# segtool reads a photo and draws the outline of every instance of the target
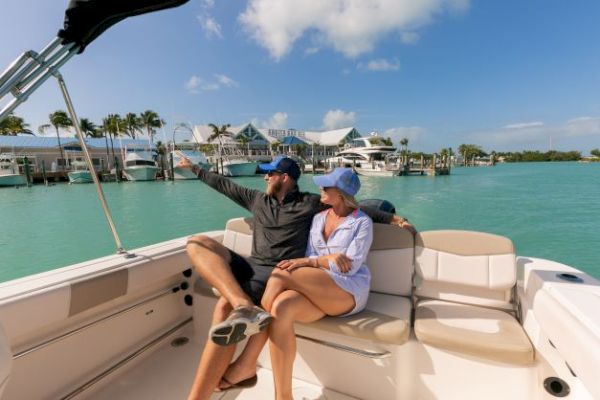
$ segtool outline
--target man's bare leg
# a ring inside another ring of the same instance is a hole
[[[218,346],[209,339],[206,342],[193,383],[188,399],[191,400],[200,400],[209,399],[211,395],[215,390],[232,359],[236,350],[236,346]],[[212,324],[216,324],[225,320],[231,310],[231,306],[225,298],[221,297],[218,301],[213,314]]]
[[[208,236],[201,235],[189,238],[186,250],[198,274],[208,283],[217,289],[226,300],[235,308],[242,306],[253,306],[252,300],[242,289],[232,273],[229,263],[231,261],[230,254],[226,247]]]

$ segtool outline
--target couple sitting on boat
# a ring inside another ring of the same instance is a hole
[[[367,207],[361,210],[354,198],[360,187],[358,176],[350,169],[339,168],[327,175],[315,177],[314,182],[321,187],[320,195],[299,191],[297,182],[302,172],[294,160],[283,156],[260,166],[265,173],[266,193],[240,186],[229,179],[199,168],[185,159],[178,166],[192,168],[199,179],[253,213],[253,239],[251,257],[244,258],[208,236],[195,236],[188,239],[187,251],[199,275],[221,293],[214,311],[210,339],[204,349],[190,395],[190,399],[208,399],[213,392],[256,385],[256,365],[259,354],[269,338],[277,399],[292,399],[292,370],[295,353],[294,321],[311,322],[329,316],[349,315],[360,311],[365,307],[369,291],[370,274],[365,262],[373,237],[372,221],[395,224],[414,230],[407,220],[396,215]],[[247,344],[240,356],[232,363],[236,343],[250,336]]]

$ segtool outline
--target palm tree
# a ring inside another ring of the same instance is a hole
[[[81,131],[85,134],[86,137],[93,137],[91,138],[102,137],[99,134],[98,127],[91,121],[87,118],[80,118],[80,127]]]
[[[113,138],[120,135],[122,131],[124,125],[121,118],[119,114],[109,114],[103,120],[102,128],[103,132],[108,133],[110,140],[113,159],[116,164],[116,155],[115,157]]]
[[[159,118],[158,114],[154,111],[150,110],[147,110],[140,114],[140,118],[141,126],[145,128],[147,132],[151,145],[153,142],[153,138],[155,134],[155,129],[160,128],[165,125],[165,121]]]
[[[49,126],[53,126],[55,128],[61,157],[63,163],[66,162],[65,158],[64,153],[60,139],[59,130],[61,128],[68,128],[74,125],[72,121],[65,111],[61,110],[57,110],[49,115],[50,124],[45,124],[40,126],[39,129],[40,132],[44,132]]]
[[[223,166],[222,153],[222,147],[223,147],[222,143],[221,138],[225,137],[229,137],[232,135],[228,132],[228,128],[232,125],[228,124],[225,124],[220,127],[215,124],[211,123],[209,125],[213,132],[208,139],[209,143],[216,139],[219,143],[219,159],[222,167]],[[218,172],[218,165],[217,170]]]
[[[409,141],[408,138],[403,138],[400,140],[401,150],[402,148],[401,153],[403,157],[407,157],[408,149],[408,145]],[[404,164],[408,163],[408,159],[404,160],[403,159],[403,164]]]
[[[10,113],[7,117],[0,122],[0,135],[16,135],[20,133],[34,134],[28,128],[29,124],[25,123],[23,118],[13,115],[15,114]]]
[[[143,127],[141,119],[135,113],[127,113],[123,119],[124,128],[126,132],[132,139],[136,139],[136,133]]]

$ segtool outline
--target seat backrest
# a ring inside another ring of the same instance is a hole
[[[371,290],[381,293],[410,296],[412,291],[412,277],[414,270],[414,239],[410,232],[397,226],[382,224],[374,224],[374,239],[367,260],[372,275]],[[241,255],[250,256],[252,243],[252,218],[235,218],[227,222],[223,240],[225,246]]]
[[[505,237],[486,233],[469,231],[443,230],[422,232],[416,235],[415,246],[416,296],[423,298],[431,298],[492,307],[510,308],[511,291],[516,282],[516,257],[512,241]]]
[[[407,296],[411,296],[412,292],[412,280],[414,269],[414,239],[412,234],[407,230],[394,225],[382,224],[375,223],[373,242],[367,258],[367,264],[372,275],[371,282],[371,291],[381,293]]]
[[[252,218],[235,218],[229,220],[226,224],[225,232],[223,238],[223,245],[239,254],[243,256],[250,256],[252,248]]]

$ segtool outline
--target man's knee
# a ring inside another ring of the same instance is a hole
[[[191,236],[193,237],[188,238],[186,248],[188,255],[192,257],[200,250],[209,251],[215,253],[229,261],[229,253],[227,249],[224,245],[209,236],[203,235]]]

